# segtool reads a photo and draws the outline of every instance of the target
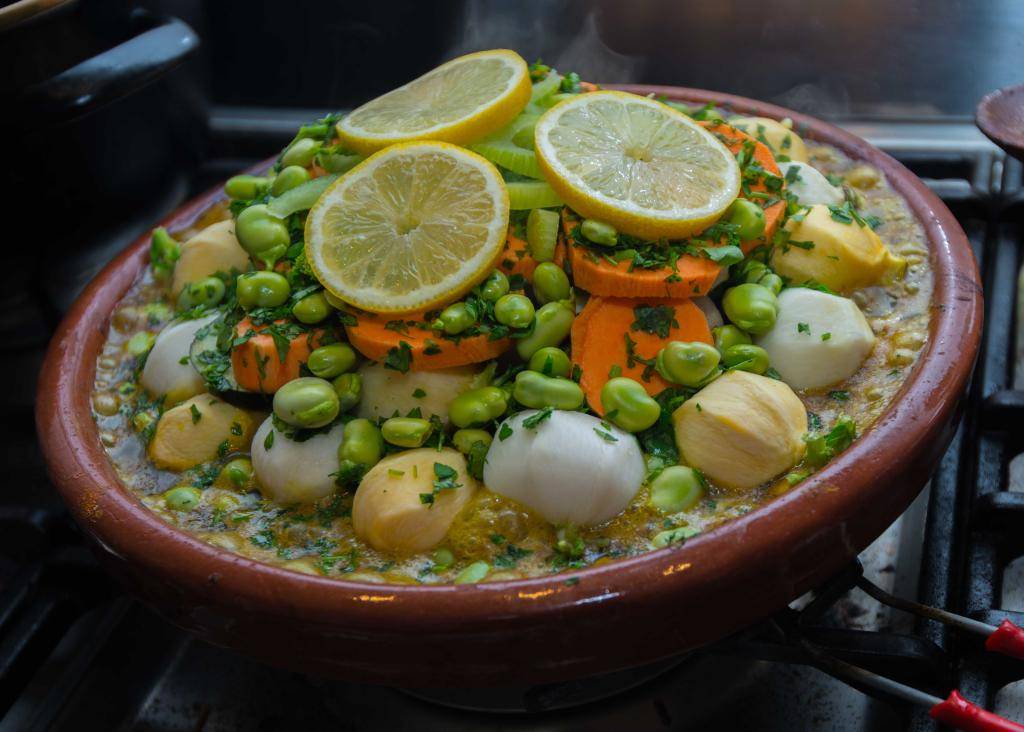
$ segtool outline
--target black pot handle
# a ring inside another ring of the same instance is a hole
[[[24,90],[14,108],[22,123],[35,126],[41,124],[57,124],[70,121],[109,103],[124,97],[153,82],[178,65],[199,46],[199,38],[187,24],[176,18],[155,19],[147,14],[140,14],[140,19],[149,28],[130,39],[68,69],[48,80]]]

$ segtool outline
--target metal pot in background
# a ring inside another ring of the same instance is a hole
[[[190,27],[178,19],[154,15],[125,0],[24,0],[0,6],[0,133],[6,145],[0,186],[6,225],[0,293],[0,351],[17,353],[5,359],[5,377],[12,383],[2,403],[30,407],[37,365],[20,362],[27,349],[45,344],[60,315],[95,272],[140,232],[140,226],[171,209],[185,197],[187,176],[199,160],[205,127],[205,105],[195,83],[177,68],[196,50],[200,41]]]

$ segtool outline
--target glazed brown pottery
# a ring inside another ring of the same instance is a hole
[[[370,585],[306,575],[255,562],[204,543],[164,523],[122,487],[100,443],[90,409],[96,357],[104,341],[110,313],[147,261],[148,236],[139,239],[108,266],[79,297],[52,341],[42,375],[37,405],[38,428],[52,478],[102,560],[131,590],[173,622],[205,639],[276,664],[314,673],[369,682],[419,686],[505,684],[566,679],[638,665],[714,641],[766,617],[834,574],[880,533],[906,508],[923,486],[951,438],[957,413],[978,349],[982,320],[982,298],[976,264],[964,233],[946,206],[903,166],[859,138],[810,117],[743,98],[685,88],[629,86],[624,90],[694,103],[715,102],[737,112],[792,119],[802,137],[832,144],[853,158],[876,166],[906,201],[926,231],[936,278],[929,340],[916,367],[891,406],[867,433],[829,466],[772,503],[681,545],[575,572],[536,579],[457,586]],[[217,189],[193,201],[161,223],[173,231],[186,226],[223,195]]]

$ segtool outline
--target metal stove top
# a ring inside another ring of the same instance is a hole
[[[816,669],[780,635],[780,624],[806,621],[812,638],[838,655],[942,696],[955,685],[970,699],[1013,718],[1024,719],[1021,668],[986,657],[977,644],[938,625],[893,612],[853,588],[851,576],[838,578],[821,592],[829,601],[815,604],[806,597],[774,622],[689,656],[667,669],[645,670],[616,682],[621,694],[565,711],[501,714],[451,709],[393,689],[312,679],[266,667],[191,639],[119,592],[92,561],[45,480],[34,437],[16,423],[30,420],[33,372],[50,329],[70,299],[51,294],[85,280],[122,245],[156,218],[149,213],[60,269],[60,285],[45,281],[33,290],[33,336],[6,350],[20,388],[0,397],[0,405],[12,418],[0,427],[4,456],[12,471],[0,511],[0,730],[84,729],[181,730],[287,729],[548,730],[834,730],[838,732],[938,731],[925,712],[866,695]],[[1006,615],[1024,625],[1024,433],[1018,428],[1024,411],[1021,338],[1013,329],[1024,320],[1018,277],[1024,238],[1024,180],[1020,163],[1007,159],[967,122],[849,121],[844,126],[889,151],[929,183],[955,213],[970,238],[986,281],[986,334],[964,421],[929,490],[861,557],[867,577],[895,593],[993,622]],[[192,184],[191,195],[284,144],[297,124],[319,115],[321,111],[224,108],[212,114],[213,154]],[[518,693],[529,708],[559,707],[596,693],[592,682],[502,692],[502,702]],[[468,690],[447,700],[463,707],[493,706],[493,693]],[[153,205],[165,211],[173,201]]]

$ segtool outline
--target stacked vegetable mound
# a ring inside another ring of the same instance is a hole
[[[792,486],[849,444],[855,432],[849,419],[808,435],[808,413],[793,389],[821,389],[855,373],[874,345],[874,335],[856,304],[842,295],[899,274],[900,261],[889,253],[851,199],[808,164],[804,143],[791,129],[771,119],[739,118],[726,123],[718,111],[599,89],[506,50],[462,56],[344,116],[332,115],[301,129],[265,176],[239,175],[226,183],[231,215],[179,246],[163,229],[153,233],[152,266],[177,302],[180,318],[158,336],[139,378],[157,404],[148,453],[158,467],[179,472],[221,459],[221,477],[282,505],[327,502],[352,491],[351,520],[356,536],[380,552],[406,555],[433,551],[439,572],[461,561],[444,544],[460,514],[483,488],[520,504],[558,529],[554,551],[576,561],[587,551],[579,531],[621,515],[643,489],[666,520],[649,541],[657,548],[693,535],[684,514],[708,492],[743,492],[771,482]],[[246,392],[272,396],[273,413],[264,420],[225,397]],[[203,501],[201,490],[182,484],[164,495],[172,510],[191,510]],[[479,560],[459,567],[458,581],[480,581],[490,568]]]

